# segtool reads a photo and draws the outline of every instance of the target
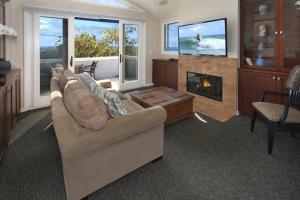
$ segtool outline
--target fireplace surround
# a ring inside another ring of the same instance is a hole
[[[236,115],[237,107],[237,100],[238,60],[235,58],[215,57],[199,56],[195,56],[179,55],[178,82],[178,90],[181,92],[186,92],[195,96],[194,103],[194,111],[210,117],[220,121],[224,122],[228,120],[232,117]],[[212,99],[196,94],[187,91],[187,72],[193,72],[201,74],[207,74],[215,76],[222,77],[222,101],[219,101]]]
[[[221,101],[222,103],[223,91],[223,79],[222,77],[205,74],[192,72],[187,72],[187,91],[195,94],[209,98],[214,100]]]

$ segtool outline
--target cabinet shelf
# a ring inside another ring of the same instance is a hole
[[[275,21],[275,17],[270,15],[262,15],[256,14],[258,15],[253,15],[249,16],[249,18],[244,21],[271,21],[271,20]]]

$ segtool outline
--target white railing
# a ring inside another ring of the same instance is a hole
[[[92,64],[93,61],[98,61],[98,63],[95,72],[95,76],[96,80],[106,79],[109,78],[113,78],[118,77],[119,73],[119,57],[117,56],[113,56],[115,57],[102,57],[82,58],[75,58],[74,61],[75,65],[79,65],[83,64],[84,66],[88,66]]]
[[[75,65],[79,65],[83,64],[84,66],[88,66],[92,64],[93,61],[98,61],[98,63],[95,72],[95,76],[96,80],[107,79],[115,78],[119,76],[119,57],[115,56],[113,57],[102,57],[82,58],[78,58],[74,59]],[[126,78],[129,79],[136,80],[138,75],[138,71],[137,66],[138,59],[137,56],[125,56],[126,63],[125,74]]]

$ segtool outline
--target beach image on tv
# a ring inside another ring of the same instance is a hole
[[[225,56],[226,54],[226,27],[225,20],[218,20],[220,21],[215,21],[198,24],[183,26],[179,28],[179,34],[180,54],[204,55]]]

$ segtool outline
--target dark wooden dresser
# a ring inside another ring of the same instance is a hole
[[[0,86],[0,160],[1,162],[4,152],[4,151],[8,144],[12,128],[15,126],[17,119],[18,114],[19,116],[20,110],[20,104],[21,106],[20,99],[20,70],[14,68],[11,72],[6,75],[6,83],[2,86]]]
[[[171,61],[167,59],[153,59],[153,82],[155,86],[162,87],[166,87],[178,90],[178,62],[174,61]]]

